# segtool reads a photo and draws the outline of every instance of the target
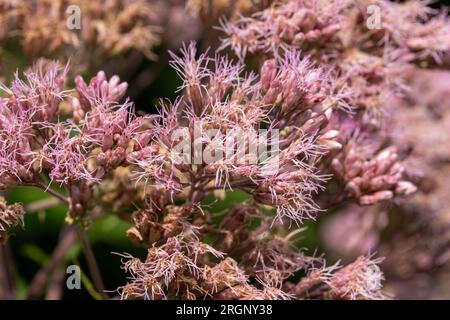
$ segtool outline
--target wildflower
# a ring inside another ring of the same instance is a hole
[[[202,276],[202,287],[208,292],[213,295],[224,290],[228,288],[233,291],[235,286],[242,285],[246,285],[248,281],[248,277],[239,267],[236,261],[228,257],[212,267],[205,266]]]
[[[0,21],[8,21],[8,26],[1,38],[10,38],[18,35],[25,52],[31,56],[49,56],[55,52],[72,52],[83,44],[93,44],[93,48],[104,57],[112,56],[134,50],[153,58],[154,54],[151,50],[159,41],[159,31],[156,25],[156,18],[154,11],[156,6],[140,0],[129,2],[118,0],[111,1],[107,6],[101,6],[85,0],[78,0],[69,2],[65,0],[49,1],[27,1],[19,0],[5,6],[2,10]],[[66,10],[69,5],[77,5],[83,13],[80,17],[80,31],[66,27],[68,15]],[[79,59],[82,64],[84,60],[91,60],[95,53],[90,49],[85,48]],[[75,55],[74,59],[78,59]]]
[[[188,288],[192,281],[198,282],[198,294],[202,292],[210,294],[214,293],[218,286],[208,282],[204,282],[205,276],[213,271],[204,266],[204,260],[207,254],[211,254],[217,258],[223,258],[222,254],[208,245],[199,242],[194,239],[189,239],[189,242],[179,236],[166,239],[166,243],[159,247],[153,246],[149,248],[147,258],[144,262],[127,255],[124,256],[124,269],[131,273],[131,281],[124,287],[120,288],[123,297],[130,295],[146,299],[150,299],[161,298],[165,296],[166,292],[172,288],[178,288],[186,283]],[[210,283],[206,287],[207,289],[202,288],[202,284]],[[214,279],[219,282],[219,277]]]
[[[0,102],[0,174],[1,180],[0,185],[0,189],[14,186],[24,181],[28,181],[32,179],[33,174],[30,169],[30,165],[32,161],[32,152],[30,138],[33,134],[32,125],[31,112],[17,108],[13,106],[9,106],[7,100],[1,98]]]
[[[371,205],[375,203],[392,199],[394,195],[403,196],[410,195],[418,189],[410,182],[403,180],[403,176],[404,168],[398,160],[398,156],[394,147],[392,147],[375,152],[369,148],[363,149],[357,148],[354,139],[344,149],[342,161],[339,157],[332,160],[332,167],[340,178],[345,180],[345,187],[349,195],[354,198],[362,205]]]
[[[88,154],[88,150],[86,150],[86,145],[82,136],[70,137],[71,131],[66,128],[61,124],[55,126],[53,134],[43,147],[41,153],[43,158],[38,162],[42,162],[46,168],[50,169],[50,173],[49,175],[52,180],[62,185],[67,184],[71,181],[86,180],[95,180],[94,176],[88,171],[86,162]]]
[[[373,260],[365,256],[361,256],[354,262],[344,267],[333,274],[330,279],[326,279],[326,283],[331,287],[331,295],[334,297],[344,299],[361,299],[377,300],[386,298],[381,291],[381,283],[385,278],[378,265],[382,262],[382,259],[375,259]]]
[[[25,213],[21,205],[19,204],[8,205],[3,197],[0,197],[0,243],[4,243],[8,237],[8,229],[13,226],[23,224],[23,217]]]
[[[87,112],[94,108],[108,107],[112,104],[117,104],[124,95],[128,86],[126,82],[121,83],[119,76],[114,76],[108,81],[105,74],[103,71],[99,71],[90,81],[87,85],[82,77],[78,76],[75,78],[76,90],[80,97],[80,101],[77,99],[73,101],[75,109],[75,105],[83,108],[83,110],[74,110],[80,112],[82,111]]]
[[[47,62],[40,60],[32,67],[24,72],[25,80],[21,80],[17,71],[9,89],[3,85],[1,89],[6,92],[10,103],[18,109],[27,110],[33,114],[32,119],[38,122],[54,122],[57,117],[59,104],[64,99],[68,92],[64,90],[64,86],[68,67],[62,68],[57,62]]]
[[[319,47],[335,35],[340,29],[340,14],[347,5],[347,1],[320,1],[314,0],[302,1],[295,0],[276,3],[271,7],[259,12],[254,13],[251,17],[246,17],[230,22],[223,22],[221,28],[227,36],[223,41],[222,48],[229,47],[234,50],[241,59],[248,53],[275,51],[295,46],[297,47],[308,46]]]
[[[301,49],[304,54],[310,54],[312,59],[333,69],[337,77],[334,89],[338,92],[349,88],[351,93],[344,94],[344,100],[354,108],[361,108],[378,117],[384,110],[384,106],[389,96],[405,92],[404,77],[412,61],[422,61],[426,64],[429,56],[442,63],[442,56],[449,51],[450,38],[448,32],[449,21],[445,11],[433,10],[424,1],[413,1],[403,4],[386,1],[346,1],[292,0],[275,2],[269,7],[250,16],[222,23],[222,30],[225,34],[221,48],[230,47],[241,60],[249,54],[261,54],[275,57],[294,48]],[[374,4],[380,8],[380,27],[370,28],[365,24],[368,20],[367,9]]]
[[[288,0],[277,2],[249,16],[223,23],[223,29],[229,36],[223,43],[235,51],[239,61],[217,54],[197,51],[195,41],[183,46],[180,55],[170,52],[170,65],[182,80],[174,101],[160,99],[158,114],[142,116],[135,113],[133,103],[124,96],[129,85],[117,76],[109,77],[101,70],[91,80],[76,76],[74,91],[64,89],[68,70],[53,63],[41,62],[26,72],[23,81],[17,74],[10,87],[2,85],[3,96],[0,101],[0,189],[22,185],[39,187],[69,205],[67,222],[87,225],[101,214],[111,212],[132,223],[126,234],[134,244],[148,248],[144,261],[127,254],[121,255],[123,269],[128,275],[128,283],[116,290],[122,299],[292,299],[296,298],[381,299],[384,276],[379,266],[382,260],[364,255],[348,266],[326,265],[324,258],[299,249],[297,235],[303,231],[303,223],[320,215],[341,210],[358,219],[350,227],[363,223],[346,247],[368,249],[381,242],[381,237],[366,239],[362,233],[380,231],[389,221],[376,204],[412,194],[418,188],[409,180],[411,172],[403,158],[407,153],[399,138],[386,130],[394,120],[386,121],[387,99],[407,91],[402,77],[412,62],[423,59],[420,46],[405,33],[397,39],[378,38],[391,32],[386,26],[363,37],[362,10],[370,1],[353,3],[346,1]],[[127,42],[148,35],[146,25],[125,24],[121,16],[116,23],[99,21],[93,28],[106,49],[117,52],[139,47]],[[24,213],[20,206],[0,205],[0,238],[6,238],[7,229],[20,223]],[[225,198],[235,190],[245,193],[246,200],[223,212],[212,213],[206,202],[210,197]],[[133,29],[130,35],[108,40],[104,27],[125,25]],[[138,0],[125,9],[126,16],[145,18],[147,6]],[[413,18],[402,12],[410,22],[418,18],[427,21],[430,12],[415,4]],[[434,249],[430,254],[414,254],[415,263],[421,266],[432,265],[430,256],[437,255]],[[258,54],[253,71],[248,71],[243,59],[250,54]],[[354,206],[373,206],[365,212],[346,205],[351,199]],[[110,6],[122,8],[122,1],[114,0]],[[403,7],[385,5],[384,9],[396,11]],[[55,41],[52,45],[62,49],[66,44]],[[354,239],[362,239],[359,247],[354,244]],[[61,193],[51,187],[58,183]],[[400,241],[396,252],[405,247]],[[379,212],[379,219],[374,219],[373,212]],[[103,9],[98,9],[98,16],[103,17]],[[429,25],[441,25],[438,19]],[[341,235],[338,230],[329,237]]]
[[[440,63],[442,54],[449,51],[450,47],[450,35],[448,28],[450,22],[445,11],[441,10],[431,9],[426,1],[413,0],[402,4],[385,1],[379,2],[381,9],[380,17],[382,18],[383,32],[389,36],[390,41],[394,42],[397,46],[406,48],[414,53],[418,59],[426,59],[428,56],[433,58]]]

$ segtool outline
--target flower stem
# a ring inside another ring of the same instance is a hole
[[[61,204],[61,200],[58,198],[46,198],[44,199],[35,201],[35,202],[30,203],[25,206],[25,211],[28,212],[39,212],[56,206],[60,204]]]
[[[0,288],[0,294],[3,299],[15,299],[15,280],[10,253],[10,249],[7,243],[3,244],[0,244],[0,280],[2,280],[2,285]]]
[[[44,288],[52,274],[53,270],[59,266],[63,261],[67,253],[73,246],[76,242],[77,238],[77,234],[74,226],[69,226],[64,228],[61,232],[60,239],[50,258],[41,269],[37,272],[29,286],[28,290],[27,299],[36,299],[40,297]]]
[[[78,226],[78,236],[82,245],[82,246],[93,282],[96,289],[102,297],[104,299],[110,299],[106,293],[105,289],[99,268],[96,259],[89,241],[86,234],[85,230],[80,226]]]
[[[67,204],[68,204],[69,201],[68,201],[67,197],[52,189],[50,187],[39,181],[35,182],[31,182],[26,184],[28,186],[33,186],[41,189],[47,193],[57,198],[63,202]]]

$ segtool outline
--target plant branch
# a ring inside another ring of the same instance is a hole
[[[31,182],[24,185],[36,187],[41,189],[47,193],[57,198],[63,202],[67,204],[68,204],[69,201],[68,201],[67,197],[52,189],[43,183],[39,181],[35,182]]]
[[[13,269],[11,264],[12,264],[10,252],[10,249],[7,243],[3,244],[0,244],[0,276],[1,284],[0,291],[3,295],[2,299],[15,299],[15,279]]]
[[[72,246],[76,244],[77,238],[77,234],[76,230],[74,226],[65,227],[61,233],[60,241],[54,250],[50,258],[42,268],[38,272],[34,277],[29,287],[27,297],[29,299],[35,299],[39,298],[52,273],[64,259],[68,251]]]
[[[66,274],[64,266],[64,264],[62,264],[57,267],[52,276],[48,285],[47,290],[45,297],[46,300],[60,300],[63,296],[63,290],[64,282]]]
[[[62,203],[60,199],[58,198],[45,198],[47,199],[38,200],[28,204],[25,207],[25,211],[28,212],[39,212],[56,206]]]

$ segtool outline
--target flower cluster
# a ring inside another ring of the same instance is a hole
[[[421,61],[429,64],[428,57],[432,57],[438,62],[443,53],[448,52],[450,42],[449,29],[450,23],[444,12],[431,10],[423,1],[410,1],[404,4],[393,3],[389,1],[332,1],[310,0],[288,0],[275,2],[272,6],[249,17],[223,22],[222,29],[226,35],[222,41],[222,48],[231,48],[241,60],[250,54],[277,54],[290,48],[296,48],[310,54],[322,64],[328,64],[336,69],[340,79],[340,86],[351,87],[354,94],[349,98],[353,107],[364,109],[372,113],[379,113],[384,107],[387,98],[393,94],[404,91],[403,76],[410,61]],[[367,15],[373,8],[377,9],[372,17]]]
[[[253,14],[252,17],[244,17],[235,21],[227,22],[223,22],[221,27],[228,37],[223,40],[223,47],[231,47],[241,59],[249,53],[277,51],[281,48],[286,49],[290,47],[321,47],[327,43],[340,30],[341,14],[342,10],[348,6],[349,1],[331,1],[299,0],[297,1],[281,1],[277,2],[271,7]]]
[[[199,191],[193,194],[193,203],[197,202],[203,188],[216,189],[239,189],[251,193],[258,202],[277,207],[279,219],[286,217],[297,223],[308,217],[313,217],[318,210],[311,197],[320,190],[320,184],[324,179],[315,168],[316,161],[328,151],[341,146],[333,140],[336,135],[335,130],[324,130],[333,108],[340,106],[340,97],[331,91],[331,76],[324,70],[313,68],[307,59],[302,60],[297,53],[291,52],[284,58],[266,61],[262,68],[259,81],[253,73],[240,77],[241,65],[232,63],[223,57],[217,57],[212,61],[203,54],[196,60],[195,48],[192,44],[183,50],[183,57],[175,57],[172,64],[184,80],[181,89],[186,90],[186,96],[167,106],[162,106],[161,113],[148,133],[156,139],[143,149],[130,155],[128,160],[137,166],[136,178],[171,192],[172,196],[184,192],[184,187],[192,186]],[[226,131],[246,133],[256,128],[261,129],[267,126],[266,137],[273,137],[276,130],[280,131],[279,151],[269,141],[269,152],[275,155],[264,160],[252,150],[252,145],[259,147],[264,137],[246,136],[225,136]],[[215,156],[206,163],[190,168],[189,164],[194,163],[198,152],[204,156],[208,151]],[[180,161],[177,151],[180,138],[189,141],[187,146],[192,153],[184,153],[185,158]],[[207,65],[214,62],[212,70]],[[183,126],[182,121],[186,121],[187,126]],[[174,136],[174,132],[181,133]]]
[[[352,138],[351,141],[347,142],[343,151],[339,156],[333,159],[331,165],[336,177],[343,180],[345,185],[345,189],[351,198],[356,198],[361,205],[370,205],[387,200],[393,199],[394,195],[401,196],[406,196],[414,193],[417,189],[411,182],[403,180],[405,168],[398,160],[398,154],[393,146],[377,151],[375,146],[370,146],[371,140],[362,138],[358,136]]]
[[[366,256],[361,256],[355,261],[339,270],[326,279],[326,283],[331,287],[330,293],[332,297],[343,299],[357,299],[358,297],[371,300],[384,298],[380,290],[382,281],[384,277],[378,265],[383,259],[378,259],[372,260]]]
[[[40,163],[35,162],[36,158],[35,145],[42,145],[43,140],[39,141],[39,137],[35,136],[36,130],[47,131],[47,125],[56,120],[60,103],[67,94],[63,89],[66,71],[57,64],[46,64],[41,61],[31,70],[24,72],[25,80],[20,79],[17,73],[10,87],[0,86],[5,96],[0,99],[0,131],[1,139],[0,143],[1,163],[0,173],[1,181],[0,187],[4,188],[13,186],[21,182],[31,182],[35,171],[39,170]]]
[[[0,197],[0,244],[6,241],[8,237],[8,229],[13,226],[20,225],[18,224],[23,224],[23,217],[25,213],[23,208],[20,204],[16,204],[8,205],[3,197]]]
[[[71,77],[68,65],[40,60],[21,75],[18,71],[9,85],[0,84],[0,190],[8,190],[20,186],[38,187],[68,206],[66,222],[79,228],[84,247],[83,230],[101,216],[112,214],[131,223],[126,235],[133,244],[148,248],[144,260],[125,253],[119,254],[129,282],[116,290],[121,299],[384,299],[390,296],[382,288],[384,266],[394,276],[413,269],[411,265],[427,268],[445,265],[448,241],[448,217],[442,194],[436,199],[423,193],[444,189],[448,179],[427,180],[425,175],[447,171],[448,153],[441,150],[431,153],[414,150],[415,142],[426,151],[430,144],[449,144],[442,132],[449,122],[447,111],[435,105],[423,109],[401,105],[418,99],[408,89],[408,76],[420,62],[422,67],[435,63],[448,51],[448,18],[416,0],[403,4],[380,1],[279,0],[270,4],[260,1],[189,1],[188,6],[203,18],[208,11],[214,22],[221,13],[228,17],[217,32],[225,32],[219,52],[198,51],[194,41],[167,55],[168,63],[180,78],[176,99],[160,99],[156,114],[136,113],[126,91],[135,89],[116,75],[109,78],[103,70],[91,78]],[[108,1],[104,7],[82,0],[74,1],[85,11],[81,33],[63,29],[52,35],[48,31],[64,22],[66,1],[1,4],[7,9],[0,13],[0,22],[17,21],[23,46],[36,55],[88,43],[111,55],[136,49],[147,54],[156,41],[152,24],[151,5],[146,0]],[[304,225],[332,213],[330,221],[318,223],[327,248],[334,252],[345,251],[347,265],[327,263],[324,256],[301,249]],[[10,227],[21,224],[25,211],[19,204],[8,205],[0,197],[0,241],[6,240]],[[413,132],[420,116],[433,114],[440,124],[433,135]],[[235,193],[245,199],[217,213],[210,201],[226,199]],[[371,28],[368,13],[374,5],[381,10],[380,28]],[[413,224],[423,244],[412,250],[410,228]],[[438,222],[430,223],[423,211],[430,210]],[[390,235],[395,223],[403,225],[405,229]],[[401,253],[414,251],[406,264]],[[94,277],[96,289],[102,291],[101,279]],[[436,230],[443,230],[446,236],[436,237]],[[375,250],[388,259],[374,257]],[[31,22],[30,11],[39,17]],[[37,33],[28,33],[38,23]],[[221,54],[231,48],[232,55]],[[215,43],[205,38],[206,45]],[[390,245],[383,243],[389,237]]]
[[[80,46],[91,46],[102,55],[114,55],[134,49],[151,56],[151,49],[158,42],[157,31],[152,22],[155,18],[152,7],[146,1],[134,0],[129,1],[113,0],[103,4],[83,0],[71,1],[62,0],[54,1],[43,0],[33,1],[22,1],[3,1],[0,21],[5,24],[0,39],[14,37],[17,33],[26,53],[36,56],[45,56],[65,48],[76,48]],[[69,22],[75,23],[79,18],[80,24],[72,28],[67,27]],[[79,10],[69,10],[75,6]],[[73,16],[71,20],[73,14],[79,14],[78,18]],[[86,58],[92,57],[87,54]]]
[[[79,76],[75,78],[75,90],[69,91],[64,88],[67,68],[41,62],[25,73],[25,80],[15,79],[9,87],[3,86],[5,95],[2,99],[2,174],[3,188],[22,185],[39,187],[68,203],[68,222],[85,224],[95,218],[94,211],[99,205],[108,206],[108,197],[119,197],[123,201],[112,209],[135,224],[126,234],[137,244],[146,244],[150,248],[145,262],[132,258],[125,263],[125,269],[131,273],[131,281],[119,290],[123,298],[139,298],[160,299],[179,295],[185,298],[216,297],[264,299],[292,298],[296,295],[283,290],[284,281],[300,270],[308,271],[324,261],[295,250],[294,237],[301,229],[289,233],[288,228],[307,219],[315,219],[321,210],[315,200],[329,177],[321,168],[325,159],[341,149],[340,136],[330,121],[334,112],[349,110],[342,94],[333,85],[335,80],[331,71],[317,66],[294,50],[264,62],[259,73],[244,73],[244,66],[220,56],[197,55],[194,42],[182,50],[181,57],[173,54],[171,64],[183,80],[179,90],[186,92],[173,102],[161,101],[160,114],[153,116],[136,116],[131,102],[120,103],[128,86],[115,75],[109,79],[101,71],[87,83]],[[206,196],[226,191],[240,190],[251,196],[253,204],[241,204],[232,209],[219,225],[212,222],[203,203]],[[140,191],[133,197],[123,197],[127,189]],[[260,223],[259,227],[252,231],[247,228],[247,223]],[[131,204],[141,207],[131,214],[126,213]],[[63,189],[64,194],[53,188],[53,182]],[[216,240],[208,244],[206,238],[212,235]],[[69,115],[68,119],[61,121],[62,115]]]
[[[87,209],[90,195],[89,188],[98,183],[105,174],[125,161],[126,149],[144,120],[133,118],[132,105],[128,102],[119,105],[118,100],[124,95],[127,85],[121,82],[117,76],[108,81],[102,72],[92,79],[88,86],[80,77],[76,78],[76,96],[64,88],[67,70],[54,63],[47,63],[40,61],[31,69],[25,72],[25,80],[20,79],[17,74],[10,87],[2,86],[5,95],[1,100],[0,118],[1,150],[1,187],[6,188],[18,185],[40,186],[46,189],[54,182],[68,189],[71,212],[75,215],[81,215]],[[58,120],[68,105],[73,112],[73,118],[63,121]],[[43,179],[42,174],[49,176]]]
[[[264,62],[259,75],[242,73],[243,67],[220,56],[210,58],[204,54],[197,56],[195,45],[191,44],[183,49],[181,56],[172,55],[172,65],[183,80],[180,90],[186,92],[173,103],[162,102],[159,115],[154,118],[153,124],[144,134],[147,145],[129,155],[127,159],[133,165],[132,174],[138,183],[144,184],[147,194],[143,209],[134,212],[131,218],[135,226],[128,231],[128,236],[136,243],[146,243],[151,247],[145,262],[131,258],[124,266],[132,274],[131,282],[119,290],[124,298],[164,298],[172,296],[174,292],[184,292],[184,298],[210,297],[215,298],[294,298],[302,295],[283,290],[285,280],[300,270],[314,270],[324,263],[322,259],[310,257],[295,249],[294,239],[301,229],[288,232],[291,223],[300,224],[306,219],[315,219],[320,210],[315,200],[327,178],[319,169],[323,159],[341,149],[338,131],[330,127],[334,109],[344,113],[348,108],[342,92],[336,90],[332,72],[315,66],[308,58],[302,58],[295,50]],[[154,258],[154,252],[171,258],[173,242],[195,244],[211,233],[215,235],[215,260],[208,263],[192,258],[193,248],[186,248],[179,252],[179,267],[168,277],[158,274],[162,269],[152,266],[166,259]],[[207,207],[202,206],[202,200],[212,192],[217,193],[227,189],[243,191],[252,196],[252,204],[237,204],[216,227],[207,216]],[[276,155],[261,162],[261,157],[251,152],[251,145],[260,146],[259,137],[243,135],[254,128],[266,128],[267,137],[279,132]],[[229,136],[221,135],[228,130],[238,130],[245,139],[243,153],[237,155],[233,152],[239,149],[239,139],[229,141]],[[260,226],[254,230],[249,230],[247,224],[259,220]],[[215,156],[195,162],[199,154],[204,156],[208,151]],[[276,208],[276,220],[263,207]],[[185,204],[176,206],[171,203],[182,199]],[[179,151],[185,147],[188,151],[180,155]],[[364,297],[355,293],[350,298]],[[325,277],[319,282],[326,286]]]
[[[431,8],[428,1],[414,0],[402,3],[375,0],[377,1],[369,1],[368,5],[377,5],[380,9],[380,14],[381,30],[369,30],[369,34],[373,40],[382,39],[393,46],[413,52],[416,56],[416,59],[424,59],[431,57],[437,61],[441,61],[441,56],[450,50],[450,33],[449,29],[450,23],[446,10],[439,10]]]
[[[441,282],[442,276],[448,272],[449,246],[448,200],[446,186],[449,182],[448,149],[448,133],[446,129],[450,122],[448,88],[444,85],[450,77],[448,71],[434,70],[415,70],[407,77],[412,89],[408,95],[399,101],[392,101],[398,111],[391,114],[396,126],[402,128],[402,134],[397,136],[397,148],[400,153],[409,152],[409,157],[403,161],[404,167],[417,186],[418,191],[412,196],[388,206],[359,207],[354,205],[340,208],[322,228],[322,239],[327,249],[342,257],[353,257],[373,249],[386,258],[382,265],[387,279],[397,279],[389,283],[398,298],[415,298],[426,299],[439,296],[442,289],[446,284]],[[424,273],[428,275],[426,285],[420,291],[418,287],[422,282]]]

